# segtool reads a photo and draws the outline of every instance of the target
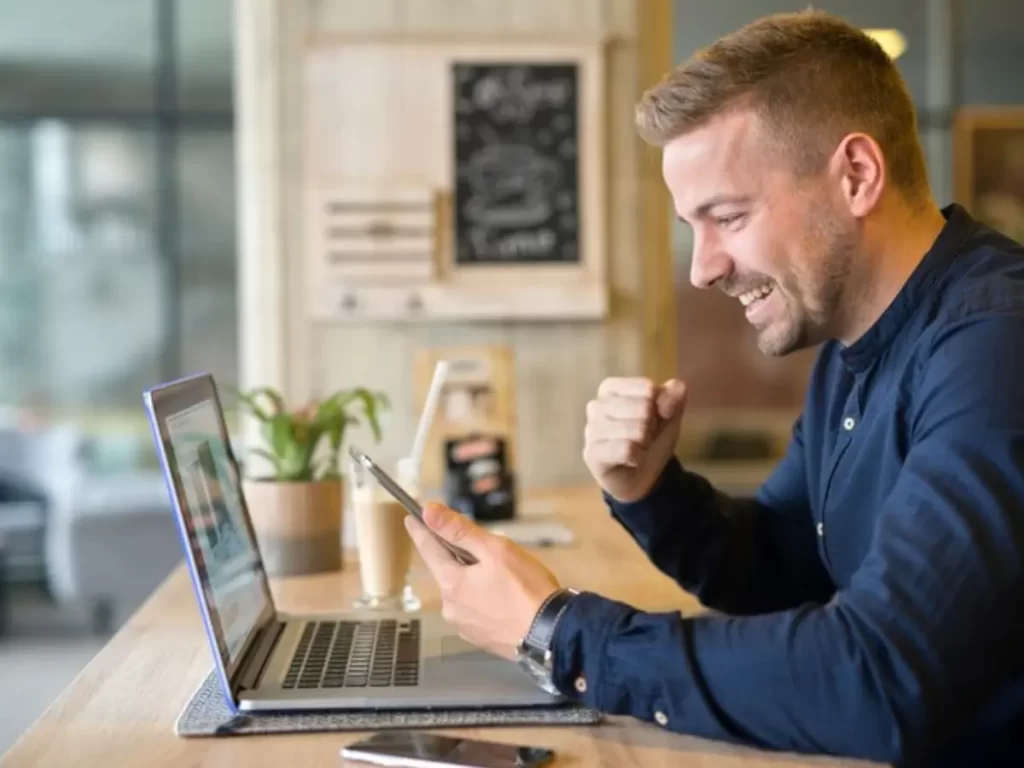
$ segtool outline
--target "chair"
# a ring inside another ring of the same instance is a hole
[[[86,610],[96,631],[104,634],[124,621],[181,560],[182,551],[163,478],[158,470],[135,469],[101,473],[90,471],[86,458],[89,439],[74,427],[56,426],[29,432],[0,428],[0,474],[15,475],[42,493],[44,514],[41,557],[49,590],[58,603]],[[3,526],[4,505],[0,505],[0,532]]]

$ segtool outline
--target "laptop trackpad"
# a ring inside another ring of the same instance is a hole
[[[427,687],[435,687],[448,692],[459,691],[470,697],[466,700],[468,704],[492,706],[502,704],[507,706],[545,704],[556,700],[551,695],[542,691],[523,669],[515,663],[479,648],[453,634],[441,634],[440,639],[441,657],[427,660],[422,678]]]
[[[442,636],[441,643],[441,655],[444,660],[464,662],[471,661],[480,661],[493,662],[497,657],[466,641],[456,634]]]

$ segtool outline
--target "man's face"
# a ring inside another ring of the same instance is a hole
[[[858,248],[855,221],[843,207],[835,185],[829,183],[827,170],[814,178],[798,178],[788,166],[786,158],[759,129],[758,117],[748,110],[728,112],[698,129],[678,137],[664,147],[663,174],[679,218],[693,226],[694,241],[690,281],[698,288],[716,287],[737,299],[758,336],[758,345],[765,354],[778,356],[819,343],[835,333],[849,271]]]

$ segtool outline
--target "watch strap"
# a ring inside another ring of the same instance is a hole
[[[558,621],[572,600],[579,593],[571,589],[560,589],[547,598],[538,611],[528,632],[524,639],[523,644],[535,658],[542,659],[550,647]]]

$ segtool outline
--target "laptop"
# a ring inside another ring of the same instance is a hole
[[[146,390],[143,397],[184,547],[186,560],[224,694],[233,712],[511,707],[558,705],[565,699],[542,691],[518,665],[469,645],[435,612],[406,613],[357,610],[335,615],[285,615],[275,607],[241,486],[239,465],[232,450],[214,377],[203,373]]]

